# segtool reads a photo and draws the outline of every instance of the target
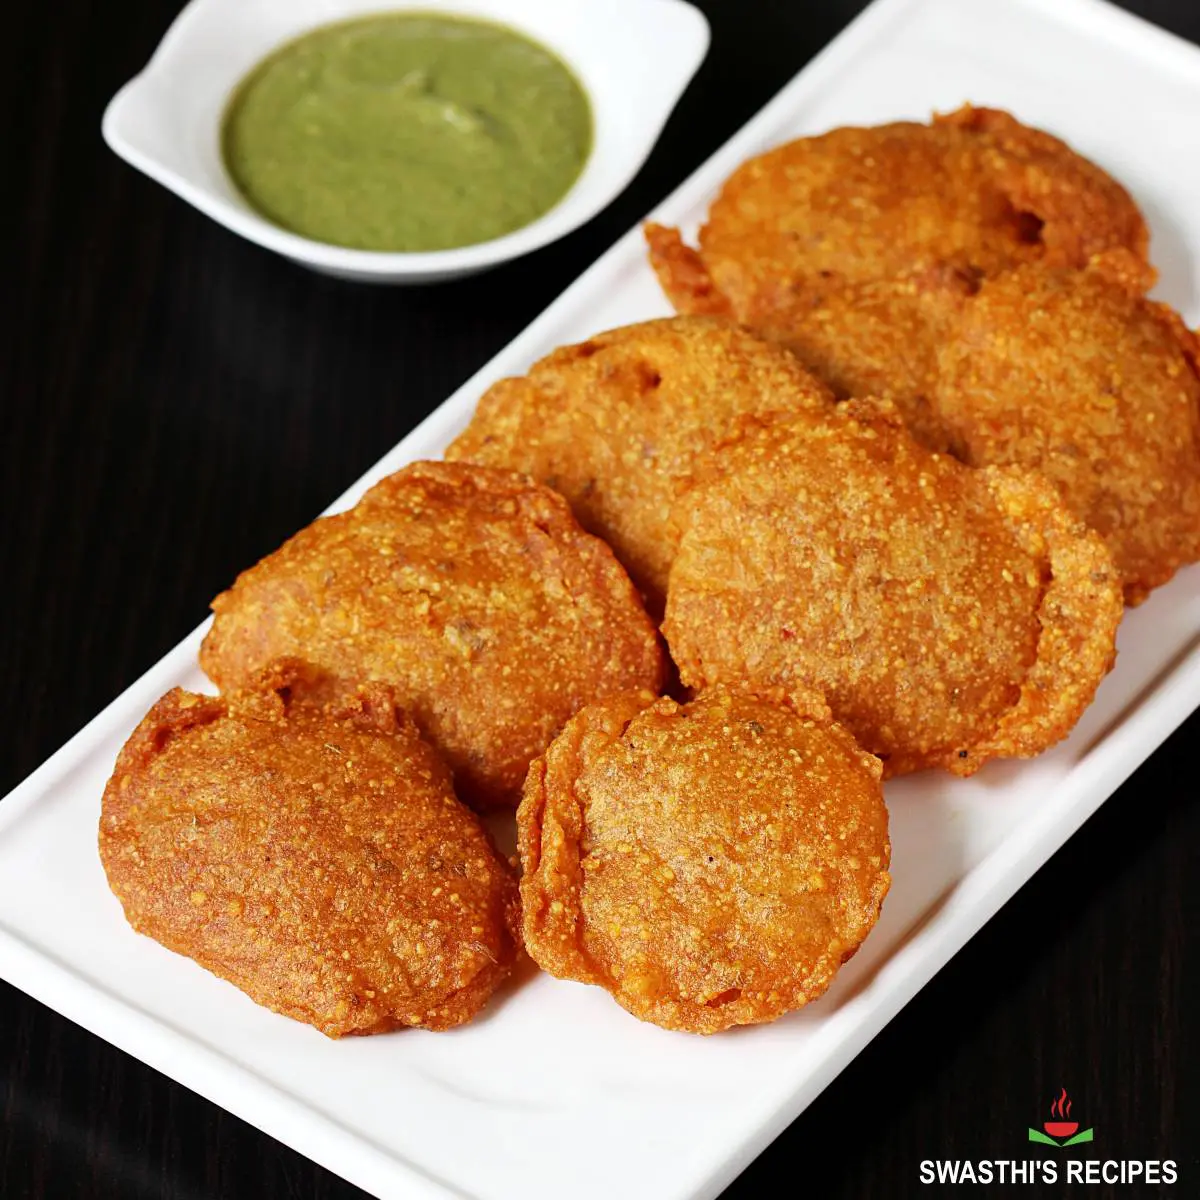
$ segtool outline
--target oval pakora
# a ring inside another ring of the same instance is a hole
[[[960,303],[985,278],[1026,262],[1077,268],[1114,247],[1128,252],[1143,291],[1155,276],[1146,259],[1149,231],[1125,188],[1058,139],[1023,125],[1005,112],[968,106],[926,125],[904,122],[865,128],[848,127],[785,144],[746,162],[728,179],[700,232],[699,250],[686,246],[677,230],[647,225],[651,263],[677,311],[733,317],[756,332],[780,341],[841,397],[885,395],[899,403],[916,431],[922,435],[939,344]]]
[[[373,679],[392,685],[399,703],[449,762],[461,797],[476,806],[516,806],[526,769],[573,713],[592,700],[632,687],[661,687],[665,665],[656,632],[627,576],[607,546],[581,529],[561,497],[515,472],[459,464],[415,463],[373,487],[355,509],[314,522],[253,568],[213,602],[215,621],[201,649],[201,666],[222,689],[248,686],[265,663],[280,657],[301,657],[323,672],[331,696]]]
[[[679,492],[679,484],[729,428],[735,416],[831,403],[833,396],[788,353],[729,323],[710,318],[680,317],[619,328],[557,350],[535,364],[525,377],[500,380],[483,396],[470,426],[447,451],[447,458],[521,469],[565,496],[583,527],[607,541],[643,592],[652,611],[661,613],[676,538],[668,517]]]
[[[257,1002],[335,1037],[413,1026],[443,1030],[472,1019],[509,971],[516,955],[519,918],[516,882],[474,815],[454,797],[449,770],[395,706],[388,688],[372,684],[334,710],[303,700],[299,676],[286,670],[261,692],[218,699],[174,689],[154,706],[123,748],[104,794],[98,848],[109,882],[133,928],[232,983]]]
[[[986,282],[960,315],[954,335],[940,349],[932,423],[945,447],[970,465],[1011,464],[1038,470],[1057,485],[1066,505],[1104,538],[1122,575],[1127,602],[1136,604],[1183,565],[1200,559],[1200,346],[1173,311],[1135,293],[1103,263],[1083,272],[1022,268]]]
[[[720,453],[721,472],[699,481],[679,506],[683,537],[671,576],[664,633],[684,684],[700,688],[719,682],[820,689],[838,720],[895,775],[935,765],[968,775],[992,757],[1035,755],[1069,732],[1114,660],[1115,631],[1123,610],[1119,578],[1102,541],[1065,510],[1050,483],[1001,467],[974,471],[913,441],[890,403],[850,401],[827,414],[804,413],[752,422]]]
[[[820,996],[873,927],[889,884],[890,851],[878,760],[865,753],[813,697],[788,701],[715,687],[685,705],[646,693],[618,696],[582,710],[532,768],[518,814],[525,941],[534,960],[553,975],[603,986],[633,1015],[669,1029],[705,1033],[772,1020]]]
[[[750,327],[792,287],[803,289],[822,278],[858,282],[900,278],[932,268],[952,268],[976,280],[1034,259],[1054,266],[1083,267],[1095,253],[1122,246],[1144,261],[1149,240],[1145,221],[1124,187],[1058,139],[1023,125],[1005,112],[968,107],[924,125],[908,121],[871,127],[846,127],[784,144],[744,163],[727,180],[700,232],[700,250],[688,250],[672,231],[650,226],[652,258],[668,295],[680,311],[731,314]],[[1146,265],[1146,287],[1154,276]]]

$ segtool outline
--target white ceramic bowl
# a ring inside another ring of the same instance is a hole
[[[146,68],[120,90],[107,107],[102,126],[106,142],[121,157],[235,233],[314,269],[353,279],[394,283],[430,282],[480,271],[548,244],[582,225],[624,189],[647,157],[666,120],[708,50],[709,34],[706,18],[683,0],[422,0],[390,5],[384,0],[191,0],[164,36]],[[322,24],[366,14],[401,9],[437,11],[498,21],[526,34],[558,53],[576,73],[591,99],[595,125],[593,151],[579,179],[559,203],[536,221],[499,239],[455,249],[420,253],[385,253],[338,247],[296,235],[262,218],[244,200],[225,171],[220,149],[220,125],[229,95],[250,69],[280,44]]]

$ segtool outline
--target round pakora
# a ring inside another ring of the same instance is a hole
[[[379,483],[350,511],[316,521],[254,567],[212,603],[216,619],[201,649],[201,665],[221,689],[247,687],[265,664],[279,657],[301,657],[323,673],[330,696],[375,679],[392,685],[399,703],[450,764],[462,799],[478,807],[516,805],[527,768],[574,712],[592,700],[633,687],[661,687],[665,663],[655,630],[627,576],[606,545],[582,530],[559,495],[514,472],[461,464],[417,462]]]
[[[985,277],[1027,261],[1081,268],[1097,253],[1122,246],[1144,260],[1149,238],[1143,217],[1123,187],[1064,143],[1001,112],[968,107],[926,125],[904,122],[864,128],[842,127],[820,136],[797,139],[746,162],[727,180],[700,233],[700,250],[691,252],[669,231],[650,226],[652,256],[668,295],[681,311],[727,313],[752,326],[791,287],[803,289],[824,278],[855,282],[902,278],[932,268],[952,268],[972,278]]]
[[[1200,553],[1200,345],[1174,312],[1133,292],[1102,263],[1084,272],[1021,268],[986,282],[958,318],[955,334],[940,347],[932,424],[947,449],[971,465],[1012,464],[1037,470],[1056,483],[1067,506],[1105,539],[1123,579],[1127,602],[1136,603]]]
[[[523,470],[565,496],[583,527],[606,540],[642,590],[652,611],[661,613],[675,541],[669,518],[680,484],[738,415],[830,403],[833,396],[784,349],[767,343],[729,323],[712,318],[682,317],[622,327],[560,349],[537,362],[525,377],[500,380],[483,396],[471,425],[448,450],[446,457]]]
[[[650,258],[666,294],[678,311],[733,317],[756,332],[780,341],[840,396],[885,395],[900,404],[916,433],[924,435],[938,348],[961,302],[986,278],[1027,261],[1077,269],[1109,249],[1122,248],[1137,265],[1137,284],[1146,289],[1155,276],[1145,259],[1149,237],[1144,220],[1125,188],[1056,138],[1023,125],[1005,112],[968,107],[925,125],[905,122],[866,128],[844,128],[785,144],[743,164],[725,183],[693,250],[674,229],[647,225]]]
[[[671,575],[664,632],[684,685],[700,688],[719,682],[819,689],[837,718],[894,775],[936,765],[965,776],[994,756],[1033,756],[1067,734],[1114,660],[1115,631],[1123,609],[1118,575],[1101,540],[1065,509],[1050,483],[1008,468],[972,469],[917,444],[890,403],[851,401],[827,413],[797,413],[764,421],[749,420],[719,456],[720,468],[683,498],[677,520],[685,531]]]
[[[124,746],[103,797],[98,848],[109,882],[133,928],[232,983],[257,1002],[335,1037],[416,1026],[439,1031],[472,1019],[511,969],[520,936],[516,882],[474,815],[454,797],[449,770],[394,704],[389,688],[375,683],[328,710],[306,698],[303,674],[288,667],[274,673],[256,693],[216,698],[173,689],[154,706]]]
[[[684,705],[643,692],[614,697],[582,710],[531,769],[518,815],[525,942],[534,961],[555,976],[601,985],[633,1015],[669,1029],[706,1033],[773,1020],[820,996],[874,926],[888,888],[890,848],[878,761],[860,749],[815,697],[758,696],[717,686]]]

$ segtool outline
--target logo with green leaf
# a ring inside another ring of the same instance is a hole
[[[1065,1088],[1061,1088],[1059,1097],[1050,1105],[1052,1120],[1043,1123],[1042,1130],[1028,1128],[1028,1141],[1058,1147],[1065,1147],[1092,1142],[1094,1137],[1094,1128],[1088,1128],[1080,1131],[1078,1122],[1070,1119],[1072,1103]]]

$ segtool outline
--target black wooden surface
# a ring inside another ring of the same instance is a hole
[[[710,57],[634,186],[587,228],[530,258],[468,282],[412,291],[349,286],[308,274],[230,235],[115,159],[98,136],[103,103],[145,60],[176,10],[171,0],[60,0],[8,7],[0,49],[4,152],[3,322],[0,326],[3,530],[0,540],[0,727],[4,728],[0,794],[13,786],[204,617],[207,600],[236,574],[312,517],[533,317],[580,271],[732,133],[861,8],[861,4],[707,0],[715,40]],[[1050,1092],[1065,1083],[1098,1133],[1093,1154],[1180,1160],[1179,1196],[1200,1196],[1198,1071],[1200,808],[1193,758],[1200,718],[1192,718],[727,1193],[887,1199],[919,1195],[918,1164],[924,1158],[1022,1157],[1025,1127],[1040,1121]],[[0,983],[0,1200],[42,1197],[197,1200],[362,1197],[361,1192]],[[1200,41],[1200,6],[1193,0],[1129,0],[1126,7]],[[1156,1189],[1092,1187],[1087,1195],[1159,1195]],[[1038,1195],[1038,1188],[990,1189],[986,1195]]]

